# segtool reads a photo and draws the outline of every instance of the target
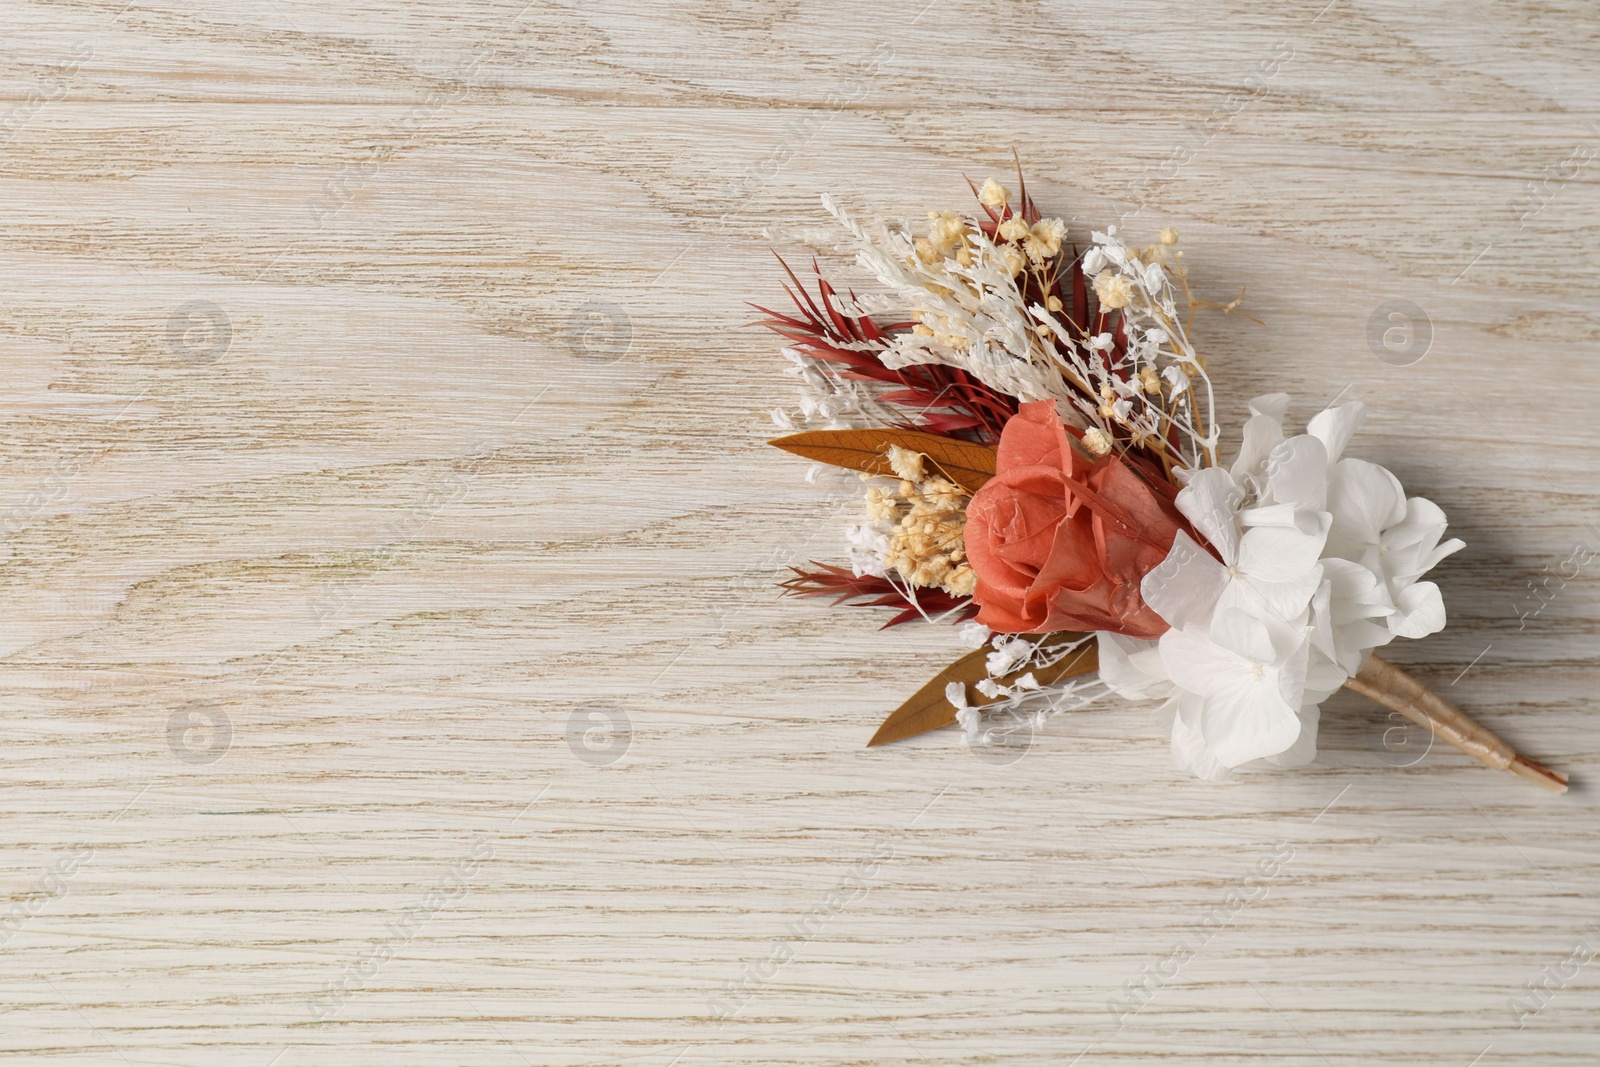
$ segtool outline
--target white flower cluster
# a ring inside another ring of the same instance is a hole
[[[1187,338],[1177,306],[1172,272],[1162,265],[1167,261],[1182,281],[1178,254],[1170,249],[1178,239],[1175,231],[1163,230],[1160,243],[1143,249],[1130,248],[1113,227],[1091,233],[1092,246],[1082,255],[1082,272],[1092,285],[1102,311],[1117,311],[1126,343],[1125,355],[1112,363],[1113,334],[1104,332],[1086,338],[1083,352],[1061,345],[1074,376],[1099,395],[1093,399],[1075,395],[1071,401],[1089,425],[1119,432],[1135,440],[1164,447],[1168,428],[1176,427],[1187,445],[1173,459],[1198,467],[1217,445],[1217,430],[1211,420],[1210,384],[1200,359]],[[1036,306],[1030,310],[1065,342],[1068,335],[1062,325]],[[1194,395],[1195,381],[1205,390],[1204,398]]]
[[[939,258],[930,263],[918,255],[915,238],[906,224],[893,229],[878,220],[869,228],[856,221],[829,196],[822,203],[852,237],[858,264],[891,290],[893,296],[863,296],[859,302],[865,310],[908,314],[927,330],[899,333],[874,354],[890,370],[918,364],[943,364],[970,372],[993,389],[1024,401],[1047,399],[1066,401],[1072,394],[1030,318],[1013,272],[1001,247],[968,223],[960,230],[969,247],[968,262]]]
[[[1382,466],[1341,455],[1364,415],[1359,402],[1328,408],[1310,420],[1307,433],[1285,438],[1282,425],[1290,398],[1274,393],[1252,400],[1240,454],[1230,468],[1212,467],[1193,472],[1176,503],[1217,556],[1180,533],[1165,561],[1142,580],[1143,597],[1172,627],[1156,641],[1099,633],[1100,677],[1111,690],[1130,699],[1166,698],[1161,713],[1171,719],[1173,755],[1179,766],[1211,780],[1252,761],[1291,767],[1313,760],[1320,704],[1357,671],[1368,653],[1398,637],[1421,638],[1444,627],[1445,611],[1437,585],[1418,579],[1463,544],[1455,539],[1441,542],[1447,524],[1442,510],[1425,498],[1407,497],[1398,479]]]
[[[900,413],[877,400],[874,389],[866,382],[845,378],[828,362],[794,348],[784,348],[779,350],[789,364],[784,373],[798,380],[798,411],[792,412],[779,408],[770,410],[770,416],[776,427],[788,434],[811,429],[841,429],[894,423],[901,417]]]
[[[1082,708],[1102,699],[1110,690],[1094,673],[1041,684],[1034,671],[1047,669],[1076,654],[1093,639],[1093,635],[1074,635],[1064,641],[1057,635],[1023,635],[993,634],[978,625],[991,649],[986,658],[987,676],[973,686],[986,702],[975,706],[969,702],[965,684],[951,681],[944,689],[969,746],[1027,743],[1053,715]]]
[[[932,212],[929,237],[914,237],[908,224],[859,223],[829,196],[822,203],[852,239],[843,245],[890,293],[863,295],[853,312],[888,312],[916,323],[882,342],[856,343],[890,369],[935,363],[964,370],[997,391],[1022,401],[1055,400],[1064,417],[1092,433],[1086,444],[1098,454],[1108,454],[1119,440],[1165,452],[1174,466],[1200,466],[1214,458],[1218,432],[1211,417],[1211,388],[1203,364],[1187,337],[1177,300],[1179,291],[1192,306],[1174,230],[1162,230],[1159,242],[1143,249],[1128,246],[1114,225],[1093,233],[1080,267],[1096,296],[1103,332],[1086,334],[1068,318],[1062,297],[1053,294],[1070,260],[1062,248],[1067,229],[1062,219],[1042,218],[1031,224],[1013,210],[991,238],[974,220],[952,211]],[[1006,210],[1009,192],[991,179],[979,194],[983,203]],[[813,404],[825,409],[838,401],[826,396]],[[810,382],[814,395],[828,382]]]

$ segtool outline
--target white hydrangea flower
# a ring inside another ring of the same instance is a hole
[[[1407,498],[1398,480],[1380,465],[1341,456],[1364,413],[1359,402],[1331,407],[1311,419],[1307,433],[1285,438],[1282,423],[1290,398],[1275,393],[1252,400],[1239,455],[1231,467],[1195,471],[1177,498],[1177,505],[1216,555],[1180,532],[1166,560],[1142,581],[1143,598],[1173,627],[1156,641],[1099,634],[1100,676],[1109,689],[1129,699],[1166,699],[1161,716],[1171,728],[1175,763],[1202,778],[1213,779],[1248,763],[1294,766],[1313,760],[1320,704],[1358,670],[1366,655],[1397,637],[1423,637],[1442,628],[1446,618],[1438,587],[1419,578],[1463,543],[1441,540],[1447,524],[1442,510],[1425,498]]]

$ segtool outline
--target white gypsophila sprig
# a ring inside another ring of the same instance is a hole
[[[965,688],[959,682],[948,685],[945,694],[954,707],[968,746],[1016,744],[1020,734],[1031,737],[1053,715],[1086,707],[1112,692],[1093,674],[1041,684],[1034,674],[1082,652],[1095,638],[1093,634],[1075,636],[994,634],[987,662],[987,677],[974,686],[989,702],[975,707],[967,702]],[[1008,684],[999,680],[1007,675],[1018,675]]]
[[[1084,378],[1100,402],[1077,400],[1076,407],[1114,437],[1120,435],[1154,448],[1180,469],[1194,470],[1215,464],[1219,430],[1213,415],[1212,387],[1201,358],[1190,341],[1178,310],[1174,274],[1182,281],[1182,267],[1171,247],[1177,240],[1176,232],[1164,230],[1160,242],[1144,250],[1131,250],[1112,227],[1091,233],[1092,246],[1085,252],[1080,268],[1098,296],[1102,312],[1118,311],[1125,342],[1122,358],[1114,358],[1111,333],[1094,333],[1084,340],[1087,357],[1068,344],[1060,347],[1075,373]],[[1063,323],[1038,305],[1029,310],[1063,339],[1069,337]],[[1172,430],[1177,430],[1178,445],[1168,441]]]
[[[822,203],[852,237],[857,263],[891,291],[894,297],[861,298],[862,306],[912,317],[918,324],[911,332],[896,335],[877,356],[890,369],[923,364],[940,364],[967,371],[991,388],[1024,401],[1041,400],[1069,401],[1074,393],[1061,374],[1053,354],[1036,331],[1003,250],[974,226],[965,236],[970,248],[967,262],[943,258],[924,263],[906,224],[893,229],[878,221],[870,229],[857,222],[830,197],[823,196]]]
[[[903,416],[876,398],[886,388],[883,384],[845,378],[834,364],[794,348],[783,348],[781,353],[789,363],[784,372],[796,379],[798,408],[794,410],[775,409],[770,413],[775,426],[789,432],[814,429],[843,429],[887,425],[897,421]]]

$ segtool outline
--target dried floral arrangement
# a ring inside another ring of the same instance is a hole
[[[885,627],[920,620],[957,623],[974,650],[942,672],[882,722],[871,746],[959,723],[969,743],[1005,743],[1008,733],[1110,696],[1158,702],[1177,766],[1208,780],[1241,768],[1303,765],[1315,757],[1320,703],[1347,686],[1395,710],[1484,762],[1560,792],[1567,778],[1523,756],[1373,652],[1396,638],[1423,638],[1445,626],[1441,590],[1423,576],[1463,543],[1445,539],[1446,516],[1432,501],[1408,495],[1388,469],[1345,453],[1364,415],[1360,403],[1336,404],[1312,416],[1302,434],[1288,431],[1288,395],[1257,396],[1225,463],[1206,364],[1188,336],[1198,308],[1238,309],[1194,297],[1173,229],[1145,248],[1129,245],[1113,225],[1091,234],[1080,252],[1062,219],[1041,214],[1019,176],[1015,195],[993,178],[974,188],[975,211],[930,211],[924,236],[904,222],[860,221],[825,196],[841,236],[828,250],[850,253],[875,284],[870,294],[839,291],[818,273],[810,288],[784,263],[792,311],[756,307],[779,336],[800,388],[798,410],[772,413],[786,435],[771,443],[803,458],[855,471],[864,487],[863,516],[847,528],[849,563],[795,568],[787,593],[894,611]]]

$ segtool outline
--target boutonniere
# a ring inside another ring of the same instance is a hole
[[[957,723],[970,743],[1004,741],[1005,728],[1111,697],[1158,702],[1178,767],[1210,780],[1249,767],[1303,765],[1315,757],[1320,703],[1345,686],[1380,702],[1480,760],[1560,792],[1567,778],[1523,756],[1375,652],[1398,638],[1424,638],[1446,625],[1443,598],[1427,572],[1463,544],[1446,536],[1446,515],[1430,500],[1409,494],[1388,469],[1348,453],[1364,412],[1354,401],[1315,412],[1297,433],[1286,394],[1256,396],[1239,432],[1225,435],[1214,417],[1212,383],[1188,333],[1197,309],[1239,310],[1195,298],[1173,229],[1146,247],[1130,245],[1114,226],[1089,233],[1081,251],[1062,219],[1042,215],[1019,180],[1016,195],[993,179],[974,189],[973,212],[932,211],[921,234],[908,224],[858,220],[824,197],[846,250],[876,284],[870,296],[839,291],[819,274],[809,287],[785,264],[792,310],[758,309],[781,337],[800,390],[798,410],[773,412],[786,434],[771,443],[801,457],[855,471],[863,484],[862,517],[847,529],[848,560],[795,569],[788,593],[893,610],[886,627],[918,620],[959,623],[979,647],[944,670],[883,722],[868,744],[891,742]]]

